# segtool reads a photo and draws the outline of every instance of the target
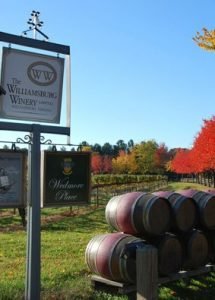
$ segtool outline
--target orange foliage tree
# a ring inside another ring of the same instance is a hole
[[[128,159],[129,155],[124,150],[120,150],[119,153],[119,155],[115,158],[112,159],[112,164],[113,172],[117,174],[125,174],[129,172],[129,166]]]

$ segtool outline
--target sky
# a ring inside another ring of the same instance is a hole
[[[28,28],[27,22],[33,9],[40,12],[40,19],[44,24],[41,30],[48,36],[50,42],[71,46],[71,89],[72,93],[71,102],[71,144],[78,144],[85,140],[90,144],[97,143],[101,145],[107,142],[113,145],[120,139],[127,143],[132,138],[135,144],[143,141],[154,140],[159,144],[164,142],[169,149],[179,147],[190,148],[205,119],[211,118],[214,114],[214,104],[215,86],[214,81],[215,59],[215,53],[204,51],[197,46],[192,39],[198,31],[202,32],[202,28],[215,29],[215,0],[209,0],[63,0],[59,1],[43,0],[33,1],[29,0],[11,1],[1,2],[1,24],[0,31],[18,35]],[[1,132],[1,140],[9,140],[24,136],[24,133],[13,133]],[[65,88],[64,90],[60,126],[65,126]],[[66,143],[66,138],[58,136],[52,136],[53,143]],[[8,46],[0,42],[0,47]],[[32,38],[31,32],[26,36]],[[37,39],[44,39],[38,35]],[[16,44],[11,46],[16,49]]]

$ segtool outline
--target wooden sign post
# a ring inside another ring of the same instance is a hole
[[[150,245],[148,245],[142,248],[138,248],[136,251],[136,263],[137,269],[136,267],[137,277],[136,287],[137,289],[137,300],[156,300],[158,296],[157,292],[158,270],[157,269],[158,262],[157,261],[157,249]]]

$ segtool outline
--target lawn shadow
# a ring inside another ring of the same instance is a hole
[[[211,272],[206,275],[197,276],[190,278],[183,279],[167,284],[161,286],[161,288],[166,288],[171,290],[171,298],[167,299],[193,300],[210,300],[214,299],[215,289],[215,273]],[[165,299],[167,298],[162,297],[159,298],[161,299]]]
[[[104,228],[104,230],[108,228],[107,221],[106,223],[105,217],[105,213],[104,208],[98,208],[100,209],[93,210],[84,214],[78,215],[67,216],[63,215],[54,217],[47,219],[42,223],[41,230],[50,231],[57,231],[62,230],[69,231],[84,232],[84,233],[93,231],[99,228],[101,229]]]

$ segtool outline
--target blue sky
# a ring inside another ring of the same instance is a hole
[[[214,81],[215,59],[215,53],[207,52],[196,46],[191,38],[204,27],[211,29],[215,29],[215,0],[209,0],[79,0],[43,1],[12,0],[1,2],[1,26],[0,31],[18,35],[24,30],[28,28],[27,21],[33,9],[41,12],[40,19],[45,22],[42,31],[49,36],[51,42],[63,44],[71,46],[72,74],[71,143],[77,144],[83,141],[93,144],[98,143],[102,145],[106,142],[114,144],[121,138],[127,143],[131,138],[136,143],[146,140],[154,139],[159,143],[165,143],[169,149],[176,147],[191,147],[195,136],[200,130],[203,123],[203,119],[212,117],[214,113],[214,104],[215,86]],[[64,142],[63,138],[54,137],[53,142]],[[63,109],[61,126],[65,124],[65,113]],[[4,133],[1,133],[2,139],[5,139]]]

